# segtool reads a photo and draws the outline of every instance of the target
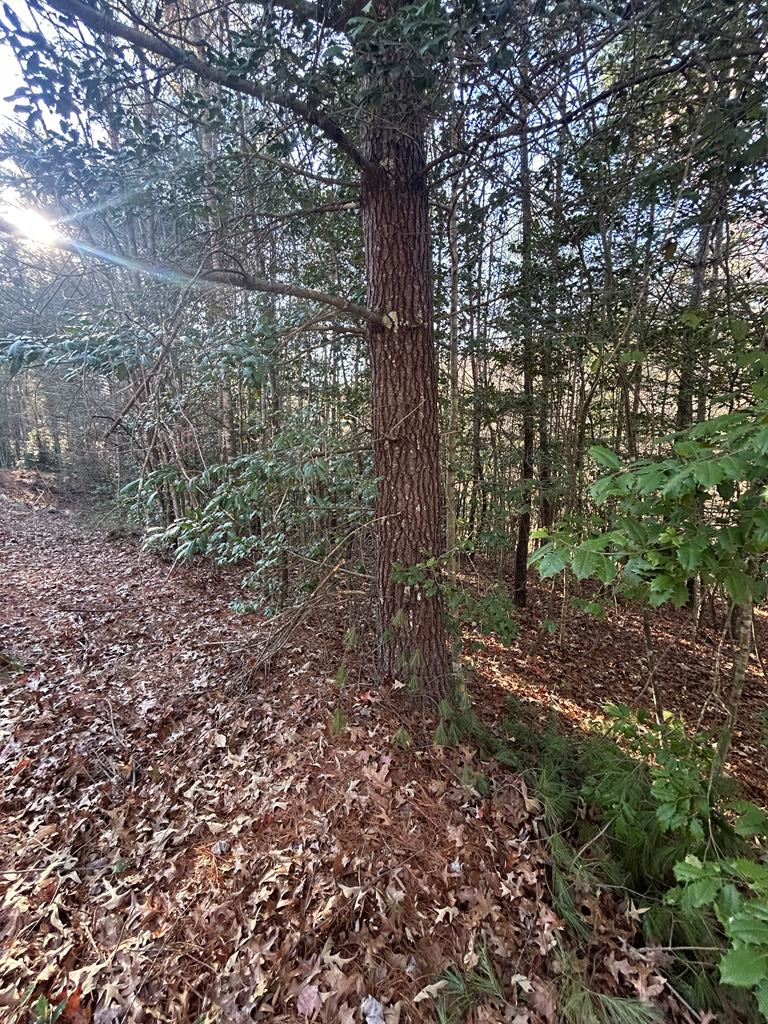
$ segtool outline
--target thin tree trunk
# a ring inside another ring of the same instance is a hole
[[[678,388],[675,427],[679,431],[691,425],[693,418],[693,400],[696,389],[696,328],[688,324],[684,330]],[[689,296],[689,311],[694,312],[700,309],[704,291],[707,254],[712,227],[711,221],[701,225]]]
[[[449,583],[455,584],[457,565],[457,447],[459,431],[459,346],[458,333],[459,319],[458,314],[459,280],[458,246],[456,212],[459,195],[458,174],[453,180],[448,222],[448,239],[450,274],[449,347],[449,410],[446,452],[446,482],[445,486],[447,569]],[[459,635],[452,644],[452,673],[457,677],[460,670],[461,639]]]
[[[532,484],[534,473],[535,415],[534,402],[534,352],[532,322],[531,295],[532,215],[529,157],[527,128],[524,122],[520,140],[520,174],[522,213],[522,230],[521,299],[520,308],[523,321],[523,446],[521,472],[521,488],[524,505],[518,521],[518,533],[515,557],[514,600],[517,607],[525,607],[527,600],[527,572],[531,523]]]
[[[741,612],[739,626],[738,644],[734,660],[731,693],[728,701],[726,722],[721,732],[712,765],[710,776],[710,790],[722,772],[731,746],[747,672],[751,647],[753,618],[753,605],[751,599],[740,607]]]

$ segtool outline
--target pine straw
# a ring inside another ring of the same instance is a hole
[[[472,751],[443,751],[428,742],[433,724],[411,714],[406,723],[415,745],[402,751],[391,742],[402,721],[402,701],[373,690],[364,659],[356,665],[343,694],[333,684],[347,612],[322,620],[317,611],[245,689],[233,651],[252,644],[256,664],[265,626],[228,611],[233,579],[201,568],[173,573],[157,560],[82,531],[73,519],[5,501],[0,509],[5,620],[0,647],[11,660],[2,680],[0,759],[3,774],[2,895],[0,1002],[9,1020],[29,1020],[19,1003],[24,993],[73,996],[61,1023],[224,1020],[360,1022],[365,997],[380,1001],[388,1022],[434,1020],[434,998],[424,991],[449,964],[470,969],[486,943],[509,1004],[481,1007],[481,1019],[529,1024],[555,1020],[556,943],[563,927],[553,910],[538,806],[519,779],[493,764],[476,765]],[[661,988],[653,957],[632,948],[638,917],[605,895],[584,894],[595,927],[584,964],[594,991],[652,995]],[[471,763],[497,782],[492,802],[458,781],[461,763]],[[348,725],[334,737],[330,721],[340,707]]]

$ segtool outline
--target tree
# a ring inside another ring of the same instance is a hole
[[[35,1],[35,15],[49,18],[45,33],[5,11],[6,33],[27,75],[15,101],[27,125],[5,141],[22,180],[70,222],[58,246],[70,259],[38,258],[37,296],[57,273],[68,297],[26,337],[8,308],[10,364],[79,355],[109,389],[110,436],[130,447],[141,484],[152,474],[164,520],[198,514],[208,496],[245,471],[239,456],[275,454],[302,414],[308,467],[314,454],[306,424],[316,413],[336,431],[330,448],[339,455],[343,407],[354,420],[354,451],[372,424],[381,675],[419,677],[428,697],[447,693],[450,677],[443,624],[443,508],[447,506],[452,550],[470,537],[479,548],[493,545],[501,572],[516,524],[514,592],[523,604],[536,465],[544,525],[561,510],[576,518],[590,511],[584,451],[601,438],[633,456],[654,445],[655,423],[671,424],[678,391],[689,401],[692,330],[683,336],[677,314],[690,287],[690,242],[713,211],[701,197],[719,195],[724,146],[729,157],[727,217],[707,298],[715,316],[756,294],[741,266],[734,276],[734,237],[747,238],[761,153],[756,135],[764,83],[759,19],[749,9],[724,12],[716,41],[706,22],[715,5],[686,5],[679,19],[653,6],[623,11],[469,2],[447,10],[436,3],[375,2],[365,8],[288,0],[203,11],[196,5],[94,7],[77,0]],[[82,284],[82,259],[115,267],[94,272],[93,302],[119,321],[73,341],[91,307],[66,274]],[[440,488],[438,378],[446,368],[453,389],[446,426],[452,439],[447,496]],[[740,373],[714,346],[692,388]],[[231,532],[261,534],[274,509],[249,509]],[[363,332],[368,343],[372,401],[359,399],[369,370],[359,345]],[[447,289],[431,261],[448,252]],[[7,218],[0,226],[7,238],[20,233]],[[287,503],[277,503],[283,523],[293,523]],[[409,570],[429,563],[426,580]],[[454,437],[466,419],[471,437]],[[435,354],[446,339],[445,367]]]
[[[407,565],[440,553],[442,540],[437,411],[437,382],[433,335],[432,288],[425,136],[430,117],[429,82],[401,69],[403,60],[411,61],[411,47],[405,43],[409,12],[402,3],[378,3],[370,17],[341,16],[338,28],[353,26],[359,49],[383,54],[368,62],[367,96],[360,105],[360,146],[355,145],[333,118],[318,111],[318,106],[204,61],[191,50],[170,42],[160,30],[153,34],[74,0],[58,0],[50,6],[64,16],[109,39],[124,40],[140,52],[156,55],[177,68],[190,70],[202,80],[275,105],[296,115],[308,130],[315,128],[359,169],[369,307],[367,312],[349,301],[215,267],[202,275],[205,280],[314,299],[363,317],[367,322],[372,367],[374,463],[379,485],[376,507],[381,671],[393,679],[417,664],[426,694],[441,696],[448,692],[449,672],[441,590],[427,593],[418,585],[401,586],[393,576],[393,565]],[[325,13],[297,5],[295,17],[319,30]]]

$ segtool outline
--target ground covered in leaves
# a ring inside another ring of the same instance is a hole
[[[529,580],[529,606],[518,613],[519,629],[517,638],[507,647],[485,638],[476,638],[475,650],[468,655],[476,667],[473,691],[486,716],[504,713],[504,697],[510,694],[529,705],[542,723],[554,712],[576,729],[600,728],[606,721],[603,710],[610,701],[650,710],[652,701],[641,610],[634,607],[609,604],[603,621],[573,608],[566,595],[566,616],[562,619],[561,579],[543,586]],[[665,606],[655,611],[652,620],[652,644],[656,664],[655,679],[665,710],[684,721],[688,730],[716,734],[726,724],[735,642],[727,618],[727,602],[723,596],[712,605],[706,601],[697,623],[690,611]],[[768,655],[768,609],[755,608],[753,645],[727,770],[739,780],[746,796],[768,807],[768,714],[766,662]],[[466,578],[471,585],[482,586],[495,574],[484,564],[479,573],[476,567],[467,567]],[[599,599],[591,584],[584,584],[584,598]]]
[[[343,610],[317,607],[289,632],[229,610],[237,578],[205,567],[175,569],[126,540],[84,526],[79,517],[31,482],[5,477],[0,498],[0,769],[3,778],[0,847],[0,1017],[21,1022],[33,1019],[26,1008],[41,995],[66,1004],[61,1024],[157,1021],[303,1021],[378,1024],[434,1020],[447,966],[469,974],[490,957],[501,992],[476,1008],[476,1020],[539,1024],[557,1021],[559,921],[552,902],[539,806],[519,778],[492,763],[481,767],[495,782],[492,801],[461,782],[461,768],[478,756],[471,750],[445,750],[430,743],[433,724],[405,710],[398,697],[376,689],[361,662],[341,693],[332,680],[342,655]],[[598,633],[574,622],[565,650],[537,639],[533,609],[516,646],[507,652],[489,645],[475,655],[479,689],[491,709],[509,691],[587,718],[615,691],[643,687],[639,648],[625,646],[610,668]],[[596,991],[658,999],[670,1021],[677,1012],[665,989],[662,958],[636,949],[637,913],[603,893],[583,894],[595,929],[583,952],[590,985]],[[684,705],[696,684],[695,654],[685,651],[670,662],[668,683]],[[755,721],[740,740],[742,753],[757,743]],[[393,740],[403,723],[414,742],[403,750]]]

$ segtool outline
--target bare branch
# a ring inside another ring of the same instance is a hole
[[[378,326],[388,327],[388,321],[379,314],[347,299],[297,285],[269,280],[253,276],[244,271],[220,269],[191,274],[156,262],[137,257],[112,254],[85,242],[62,236],[46,242],[46,248],[59,250],[83,257],[88,257],[122,267],[136,273],[142,273],[161,278],[171,284],[212,288],[226,286],[248,291],[293,297],[330,306],[358,319],[362,319]],[[7,219],[0,217],[0,233],[20,240],[26,237],[23,231]]]

